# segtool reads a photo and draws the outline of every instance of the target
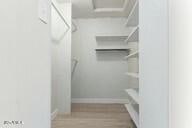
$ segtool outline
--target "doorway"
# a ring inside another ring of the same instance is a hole
[[[72,0],[72,6],[70,3],[64,4],[59,3],[58,5],[61,9],[61,14],[69,18],[64,18],[70,22],[69,31],[63,32],[65,37],[60,37],[61,41],[56,41],[54,45],[54,56],[53,69],[56,75],[53,80],[53,85],[57,84],[56,95],[57,99],[56,106],[59,111],[57,117],[53,120],[52,127],[57,128],[60,126],[71,128],[91,127],[96,128],[104,127],[121,128],[127,127],[131,128],[139,127],[139,49],[138,45],[139,39],[139,5],[138,0],[88,0],[84,1],[80,0]],[[60,26],[54,28],[58,29],[65,28]],[[70,72],[65,68],[70,66]],[[72,12],[70,15],[70,6],[71,8]],[[66,28],[67,24],[63,22]],[[56,36],[59,31],[56,30]],[[54,64],[56,60],[58,64]],[[64,56],[66,53],[68,57]],[[67,75],[68,77],[64,80]]]

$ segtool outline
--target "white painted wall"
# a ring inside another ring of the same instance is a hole
[[[57,0],[58,2],[63,3],[70,3],[72,1],[70,0]]]
[[[71,109],[71,30],[69,30],[66,34],[61,41],[52,41],[52,112],[56,110],[57,108],[59,111],[59,113],[62,113],[66,114],[70,113]],[[71,4],[69,3],[61,3],[63,4],[58,4],[60,9],[68,24],[71,26]],[[64,21],[59,21],[62,22]]]
[[[168,128],[168,4],[167,0],[141,0],[140,3],[140,41],[139,45],[140,51],[140,128]]]
[[[169,28],[170,42],[169,46],[170,62],[169,67],[170,75],[169,73],[170,95],[170,128],[192,128],[192,78],[191,80],[192,72],[192,40],[191,36],[192,32],[192,1],[188,0],[169,0]]]
[[[1,33],[0,42],[0,100],[1,107],[0,112],[0,127],[4,127],[3,125],[3,121],[22,120],[25,124],[22,126],[11,126],[15,128],[17,127],[24,128],[50,128],[50,65],[50,22],[46,24],[39,20],[38,15],[38,0],[19,0],[15,1],[2,1],[0,5],[0,14],[1,18],[0,25],[0,35]],[[48,16],[50,13],[50,9],[48,6]]]
[[[125,74],[128,70],[128,65],[127,60],[122,59],[127,55],[124,53],[113,52],[105,53],[96,52],[95,49],[100,47],[127,47],[127,43],[123,42],[102,42],[96,41],[95,36],[98,35],[128,35],[131,29],[127,29],[124,25],[126,19],[114,18],[104,18],[100,19],[98,18],[96,19],[76,19],[74,23],[75,23],[77,27],[77,32],[73,33],[72,42],[72,56],[79,61],[72,79],[72,95],[73,101],[78,102],[107,102],[112,101],[116,102],[120,101],[124,101],[128,99],[127,95],[124,90],[131,87],[135,87],[136,83],[134,86],[135,80],[131,82]]]

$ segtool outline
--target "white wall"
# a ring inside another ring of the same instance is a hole
[[[11,127],[30,128],[50,128],[50,22],[46,24],[39,20],[38,15],[38,0],[17,0],[15,1],[2,1],[0,5],[0,14],[1,18],[0,25],[0,35],[1,33],[0,42],[0,100],[1,107],[0,112],[0,127],[4,127],[3,125],[3,121],[21,120],[25,122],[23,126],[13,126]],[[48,14],[50,14],[50,8],[48,8]]]
[[[57,0],[58,2],[63,3],[70,3],[72,1],[70,0]]]
[[[71,30],[69,30],[66,34],[61,41],[57,42],[52,41],[52,112],[56,110],[57,108],[59,111],[59,113],[63,113],[66,114],[70,113],[71,109]],[[68,24],[71,26],[71,4],[69,3],[64,3],[62,4],[58,4],[60,9]]]
[[[140,128],[168,128],[168,4],[167,0],[141,0],[140,3],[140,31],[140,41],[139,45],[140,51]]]
[[[128,78],[125,74],[128,70],[128,65],[127,60],[122,59],[126,56],[126,53],[112,52],[106,53],[96,52],[95,49],[101,47],[127,47],[127,43],[123,42],[102,42],[96,41],[95,36],[98,35],[128,35],[131,29],[127,29],[124,25],[126,19],[110,18],[104,18],[100,19],[98,18],[96,19],[75,19],[75,23],[77,27],[77,32],[73,33],[72,44],[72,56],[79,61],[72,79],[72,95],[73,101],[78,102],[84,102],[88,101],[95,102],[101,101],[100,102],[116,101],[114,102],[122,101],[126,101],[124,99],[128,99],[127,95],[124,90],[124,89],[136,86],[130,83]]]
[[[191,80],[192,74],[192,40],[191,36],[192,32],[192,1],[188,0],[169,0],[169,15],[170,43],[169,47],[170,61],[169,67],[170,75],[169,73],[170,79],[170,128],[192,128],[192,78]]]

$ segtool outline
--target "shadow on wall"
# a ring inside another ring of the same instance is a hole
[[[126,52],[112,51],[98,51],[100,52],[96,51],[96,57],[98,61],[125,61],[124,58],[128,53]]]

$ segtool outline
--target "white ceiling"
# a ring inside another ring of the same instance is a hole
[[[134,3],[134,0],[72,0],[73,7],[72,12],[73,10],[73,18],[90,18],[107,17],[127,17],[129,13],[133,3]],[[65,0],[59,0],[62,1],[67,1]]]

